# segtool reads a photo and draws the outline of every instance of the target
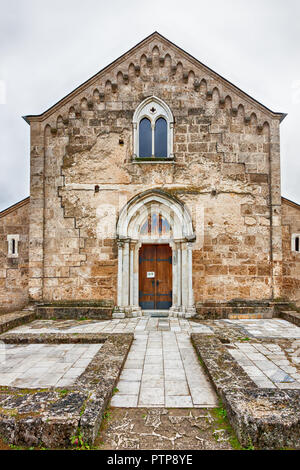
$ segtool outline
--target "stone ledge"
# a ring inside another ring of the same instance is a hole
[[[71,447],[71,437],[80,431],[85,443],[92,445],[95,439],[101,423],[104,412],[116,386],[133,339],[133,334],[121,334],[77,335],[85,343],[93,342],[104,343],[102,347],[92,360],[85,370],[76,380],[72,386],[64,387],[63,393],[60,389],[52,387],[46,390],[27,390],[9,387],[0,387],[0,435],[11,444],[25,446],[43,446],[51,448]],[[32,343],[63,342],[57,340],[75,341],[75,335],[56,335],[56,340],[52,335],[34,335],[22,336],[21,343]],[[17,335],[6,335],[4,339],[7,343]]]
[[[17,332],[18,333],[6,333],[1,335],[0,338],[1,341],[6,344],[100,344],[105,343],[108,339],[112,338],[116,341],[124,337],[125,333],[55,333],[42,333],[44,334],[34,333],[30,334]]]
[[[300,312],[294,311],[282,311],[278,314],[280,318],[290,322],[300,327]]]
[[[0,334],[4,333],[10,329],[17,327],[21,325],[32,321],[35,320],[36,316],[34,312],[29,310],[28,311],[24,310],[26,311],[19,311],[11,313],[1,315],[0,318]]]
[[[300,443],[299,439],[300,433],[300,390],[279,390],[258,388],[250,378],[231,356],[222,342],[223,338],[194,333],[192,333],[191,339],[195,349],[217,393],[223,402],[230,422],[235,431],[240,442],[245,447],[251,445],[259,449],[270,449],[291,448],[300,449]]]
[[[107,320],[112,318],[113,306],[90,306],[84,305],[80,306],[70,305],[62,305],[60,306],[38,306],[36,309],[36,318],[41,319],[49,319],[53,318],[60,319],[78,319],[82,318],[103,320]]]
[[[256,301],[238,300],[233,301],[223,302],[214,301],[202,302],[197,302],[195,319],[204,320],[234,318],[272,318],[274,313],[274,303],[267,301]]]

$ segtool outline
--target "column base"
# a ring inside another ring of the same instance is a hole
[[[191,318],[196,315],[196,309],[194,306],[190,307],[180,306],[172,306],[169,310],[169,315],[170,317],[187,318]]]
[[[113,319],[117,319],[132,318],[141,317],[142,315],[142,309],[138,306],[130,306],[126,307],[115,307],[112,316]]]

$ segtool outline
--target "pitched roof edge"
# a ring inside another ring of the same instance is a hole
[[[139,42],[123,54],[85,81],[46,110],[43,113],[34,115],[26,115],[21,117],[30,125],[31,118],[33,120],[41,121],[42,117],[46,117],[46,115],[51,113],[58,104],[62,104],[62,102],[67,101],[69,97],[77,92],[86,85],[94,79],[100,74],[105,72],[106,70],[115,65],[120,61],[127,55],[128,55],[142,44],[145,43],[156,36],[166,41],[174,47],[182,52],[198,64],[205,68],[211,73],[223,81],[232,88],[240,94],[241,93],[248,98],[257,105],[261,107],[266,111],[275,117],[280,117],[280,123],[284,120],[287,115],[286,113],[272,111],[271,109],[264,105],[247,93],[222,76],[187,52],[165,37],[156,31],[151,34]]]
[[[281,199],[283,200],[281,201],[292,207],[296,208],[300,210],[300,204],[297,203],[286,198],[282,196]]]
[[[30,197],[28,196],[29,197],[25,198],[24,199],[1,211],[0,212],[0,218],[1,218],[16,210],[30,202]]]

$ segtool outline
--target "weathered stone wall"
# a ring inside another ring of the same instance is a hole
[[[28,301],[28,240],[29,224],[28,220],[29,214],[29,197],[14,206],[0,213],[0,313],[12,311],[18,308],[22,308]],[[8,257],[8,248],[7,235],[19,235],[18,250],[18,257]]]
[[[217,75],[168,42],[154,35],[108,67],[40,117],[31,117],[31,160],[30,295],[33,300],[110,299],[116,301],[117,267],[116,221],[120,210],[129,199],[146,189],[159,188],[177,196],[191,212],[197,236],[193,254],[193,279],[195,300],[268,299],[281,296],[281,218],[279,146],[279,116],[271,113]],[[132,119],[134,111],[141,101],[152,94],[168,103],[174,115],[174,146],[175,160],[167,163],[133,162]]]
[[[300,253],[298,252],[292,251],[291,246],[292,233],[300,233],[300,206],[283,198],[282,199],[282,233],[283,255],[283,295],[288,299],[296,303],[300,308]]]

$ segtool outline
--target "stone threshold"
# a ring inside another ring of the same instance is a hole
[[[71,448],[71,438],[80,432],[85,443],[92,445],[96,437],[102,421],[103,415],[116,386],[128,353],[133,340],[133,334],[50,334],[26,335],[9,333],[1,336],[1,341],[6,344],[55,344],[78,343],[83,344],[96,343],[103,344],[81,375],[77,378],[73,384],[62,389],[51,387],[44,389],[24,389],[13,387],[0,387],[0,435],[11,444],[28,447],[33,446],[43,446],[49,448]]]

